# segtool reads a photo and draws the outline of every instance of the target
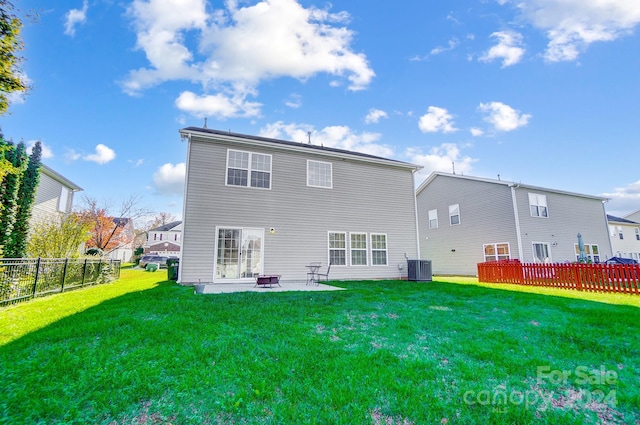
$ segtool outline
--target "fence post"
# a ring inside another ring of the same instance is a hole
[[[64,292],[64,289],[67,271],[68,263],[69,259],[67,258],[65,258],[65,262],[64,266],[62,279],[61,286],[61,292]]]
[[[81,286],[84,286],[85,279],[86,273],[87,264],[87,260],[86,257],[84,263],[83,267],[82,278]]]
[[[35,298],[40,269],[40,263],[41,259],[40,256],[37,260],[36,265],[36,271],[34,279],[33,289],[32,293],[32,297]]]

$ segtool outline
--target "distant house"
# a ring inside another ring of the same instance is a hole
[[[144,246],[144,253],[152,253],[171,256],[180,256],[182,244],[182,221],[175,221],[170,223],[150,229],[147,233],[147,240]]]
[[[34,203],[32,211],[31,223],[42,221],[51,221],[71,212],[73,207],[74,196],[76,192],[82,191],[82,188],[44,164],[41,164],[40,173],[40,180],[37,189]]]
[[[133,221],[129,218],[114,217],[113,220],[114,224],[120,229],[117,234],[113,234],[115,238],[114,242],[117,242],[117,246],[112,250],[105,252],[105,256],[114,260],[119,260],[123,262],[131,262],[133,257],[135,234],[135,230],[133,225]]]
[[[594,262],[604,261],[612,255],[605,210],[603,205],[605,198],[499,180],[436,172],[431,174],[417,190],[417,206],[420,235],[421,259],[432,260],[432,273],[446,275],[476,275],[478,262],[519,258],[523,262],[575,262],[579,254],[577,234],[581,233],[588,259]]]
[[[610,215],[607,214],[607,218],[609,227],[612,250],[614,256],[624,258],[631,258],[636,260],[640,260],[640,223],[631,220]]]
[[[300,143],[201,128],[191,127],[179,130],[183,140],[188,141],[183,226],[182,252],[179,281],[184,284],[239,282],[254,283],[256,274],[281,275],[281,282],[306,280],[309,263],[320,262],[323,273],[331,262],[329,279],[397,279],[406,275],[406,258],[417,258],[419,252],[416,221],[414,172],[421,167],[412,164],[361,153],[326,147],[319,143]]]

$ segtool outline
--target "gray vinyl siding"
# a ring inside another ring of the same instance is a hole
[[[514,212],[510,189],[505,185],[498,185],[480,181],[466,180],[444,176],[437,176],[417,194],[421,258],[432,261],[432,270],[434,274],[447,275],[477,275],[477,264],[484,261],[483,244],[496,243],[509,243],[511,258],[517,258],[517,241]],[[459,204],[460,216],[460,224],[451,226],[449,222],[449,205]],[[438,229],[429,229],[428,210],[438,209]]]
[[[484,261],[484,244],[495,243],[509,243],[510,258],[528,262],[534,262],[533,243],[545,243],[549,245],[551,261],[556,262],[576,261],[574,245],[577,241],[577,234],[581,232],[585,244],[598,244],[601,262],[612,256],[607,223],[602,199],[588,196],[497,181],[487,181],[470,177],[434,174],[433,178],[420,188],[417,193],[418,221],[420,236],[421,258],[431,260],[433,273],[445,275],[477,275],[477,264]],[[548,211],[548,218],[530,216],[529,193],[545,195]],[[449,226],[448,206],[454,204],[460,204],[460,225]],[[429,229],[428,211],[437,208],[439,225],[438,229]],[[515,195],[518,219],[515,218],[512,190]],[[520,231],[520,245],[518,239],[518,227]]]
[[[414,183],[411,169],[322,154],[316,150],[301,152],[282,149],[267,143],[263,146],[246,146],[236,142],[210,141],[193,136],[189,143],[187,178],[183,224],[182,256],[180,270],[182,284],[213,282],[216,227],[264,228],[264,257],[263,274],[280,274],[283,281],[306,280],[306,264],[320,260],[323,272],[328,264],[328,231],[368,233],[368,249],[370,253],[370,233],[383,233],[387,235],[388,266],[376,266],[366,266],[332,266],[330,279],[363,279],[396,278],[400,276],[399,264],[403,265],[403,272],[406,277],[405,252],[411,259],[417,256]],[[272,155],[271,190],[225,185],[227,148]],[[309,159],[332,163],[333,189],[307,187],[307,163]]]
[[[585,244],[598,244],[600,251],[601,262],[612,256],[606,216],[602,201],[586,197],[566,195],[568,194],[523,187],[516,190],[522,241],[523,253],[522,262],[534,262],[532,243],[548,243],[551,251],[551,261],[556,262],[576,262],[575,247],[578,232],[582,235]],[[546,195],[548,211],[548,218],[532,217],[530,211],[528,193],[534,193]]]
[[[46,174],[41,172],[40,179],[36,192],[35,200],[32,212],[32,220],[36,221],[41,220],[48,220],[52,218],[59,217],[62,213],[58,209],[58,205],[60,200],[61,192],[63,185],[59,182]],[[73,199],[73,191],[69,190],[65,212],[70,212]]]

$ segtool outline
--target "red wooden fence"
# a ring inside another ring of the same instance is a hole
[[[478,282],[495,283],[504,283],[537,286],[543,286],[584,291],[624,293],[640,295],[640,265],[636,264],[627,265],[587,264],[563,264],[559,263],[549,264],[521,263],[517,260],[487,262],[478,264]]]

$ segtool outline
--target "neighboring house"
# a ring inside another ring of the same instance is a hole
[[[617,217],[607,214],[609,228],[613,255],[622,258],[631,258],[636,260],[640,260],[640,223],[628,219]]]
[[[431,174],[417,190],[418,219],[420,231],[421,258],[432,261],[433,274],[450,275],[477,275],[477,264],[486,261],[510,259],[518,259],[523,262],[575,262],[579,256],[577,233],[582,235],[587,257],[594,262],[601,262],[612,256],[611,246],[604,207],[605,198],[562,191],[506,181],[437,172]]]
[[[180,256],[182,241],[182,221],[175,221],[170,223],[150,229],[147,233],[147,240],[144,246],[144,254],[151,253],[170,256]]]
[[[135,232],[133,221],[129,218],[114,217],[113,221],[116,226],[122,229],[114,237],[118,243],[117,247],[110,251],[105,252],[105,256],[114,260],[120,260],[123,262],[131,262],[133,257],[134,248]]]
[[[72,211],[74,194],[83,189],[46,165],[41,164],[40,173],[40,178],[32,211],[31,223],[35,223],[39,221],[51,221],[71,212]]]
[[[183,221],[182,255],[179,270],[179,281],[184,284],[238,282],[255,283],[255,275],[281,275],[281,281],[305,281],[310,263],[321,262],[320,273],[332,262],[329,279],[397,279],[406,275],[406,259],[418,257],[414,172],[421,167],[409,163],[308,143],[299,143],[200,128],[191,127],[180,130],[181,138],[188,141]]]

